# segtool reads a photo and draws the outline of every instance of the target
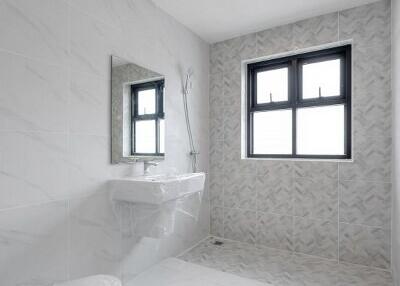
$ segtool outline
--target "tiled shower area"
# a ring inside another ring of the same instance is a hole
[[[385,270],[346,263],[342,263],[309,255],[255,245],[211,237],[201,243],[193,249],[179,257],[184,261],[214,269],[264,283],[263,285],[284,286],[340,286],[358,285],[369,286],[377,285],[384,286],[389,286],[393,285],[391,273]]]
[[[211,232],[214,236],[238,242],[229,242],[221,247],[205,242],[183,257],[187,260],[271,282],[281,285],[390,285],[387,271],[391,266],[391,167],[392,149],[391,43],[391,4],[387,1],[381,1],[372,4],[325,15],[216,43],[211,46],[210,89],[210,168]],[[241,160],[242,104],[242,61],[318,46],[340,41],[353,43],[353,162],[330,162],[275,160]],[[347,280],[349,273],[358,273],[362,277],[369,274],[375,277],[370,284]],[[372,271],[362,267],[372,267]]]

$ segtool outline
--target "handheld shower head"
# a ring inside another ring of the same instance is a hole
[[[191,88],[192,90],[192,83],[191,79],[194,73],[193,69],[194,68],[190,67],[187,72],[186,77],[185,86],[184,88],[186,93],[186,95]]]

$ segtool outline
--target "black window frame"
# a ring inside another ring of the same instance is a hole
[[[149,82],[141,83],[131,85],[131,156],[164,156],[164,153],[160,153],[160,120],[165,120],[164,105],[164,80],[157,80]],[[156,125],[155,131],[156,149],[156,153],[140,153],[136,152],[136,122],[144,120],[154,120]],[[155,89],[156,96],[155,107],[155,113],[151,114],[147,114],[139,115],[138,109],[139,105],[139,101],[138,94],[141,91],[147,90],[149,89]]]
[[[337,47],[283,57],[249,64],[247,66],[247,129],[246,140],[247,144],[246,151],[248,158],[276,158],[323,159],[352,159],[352,152],[351,93],[351,45],[345,45]],[[344,105],[344,145],[345,155],[328,155],[324,154],[316,155],[307,155],[297,154],[297,134],[297,112],[298,108],[337,105]],[[292,109],[292,154],[253,154],[253,115],[257,112],[279,110],[287,110]],[[306,99],[302,99],[302,64],[324,61],[336,58],[341,58],[341,94],[337,96]],[[281,102],[257,103],[257,73],[261,71],[276,69],[284,66],[288,66],[288,100]]]

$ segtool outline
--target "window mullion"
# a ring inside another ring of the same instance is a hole
[[[132,121],[131,119],[132,124],[131,129],[132,127],[131,134],[131,153],[133,156],[136,152],[136,138],[137,140],[136,131],[136,122],[138,119],[138,89],[132,87],[131,107],[131,111]]]
[[[298,92],[298,84],[297,69],[298,71],[297,63],[297,59],[293,59],[291,65],[291,76],[289,80],[290,82],[290,94],[292,106],[292,155],[295,156],[297,155],[297,115],[296,117],[297,112]]]

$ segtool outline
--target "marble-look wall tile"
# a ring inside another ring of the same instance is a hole
[[[340,223],[339,256],[340,261],[348,262],[381,268],[390,268],[390,231],[388,230],[366,226],[343,223]]]
[[[293,40],[295,49],[299,49],[311,47],[334,42],[338,40],[338,13],[332,13],[323,15],[300,21],[293,23]]]
[[[224,142],[220,139],[219,141],[213,142],[213,143],[210,147],[210,151],[209,166],[212,173],[219,174],[223,174],[223,169],[224,163],[223,158],[224,160],[223,151]]]
[[[295,222],[293,244],[293,250],[332,259],[338,259],[338,227],[339,221],[376,226],[387,227],[391,196],[386,192],[390,190],[391,157],[392,101],[390,87],[391,78],[390,71],[390,1],[384,0],[363,6],[319,16],[213,44],[210,51],[212,59],[210,69],[212,87],[209,91],[215,93],[215,99],[209,101],[214,106],[210,115],[211,144],[210,150],[219,158],[222,151],[222,162],[215,160],[213,169],[218,175],[223,168],[223,180],[217,180],[218,176],[214,174],[214,183],[220,191],[211,200],[211,205],[220,205],[222,201],[227,202],[227,206],[235,208],[247,208],[254,205],[251,194],[256,195],[256,212],[265,212],[269,215],[291,216]],[[265,57],[336,42],[342,40],[352,40],[353,78],[352,82],[353,122],[353,161],[345,162],[334,162],[299,160],[295,162],[288,160],[242,160],[242,94],[243,86],[239,62],[254,53],[255,41],[255,57]],[[345,198],[339,197],[339,182],[357,181],[340,188]],[[243,220],[236,221],[235,230],[239,233],[249,225],[240,225]],[[242,185],[246,186],[254,179],[255,191]],[[233,210],[237,216],[240,211],[243,217],[244,210]],[[223,91],[223,103],[218,96]],[[371,242],[376,238],[370,236]],[[243,239],[243,233],[238,238]],[[353,263],[360,263],[357,259]]]
[[[210,173],[209,176],[210,183],[209,188],[211,204],[213,206],[218,206],[222,207],[224,198],[223,195],[224,188],[223,183],[223,177],[217,174]]]
[[[376,43],[387,43],[390,39],[390,1],[385,0],[383,1],[378,1],[374,3],[350,9],[339,12],[339,34],[341,40],[348,39],[353,39],[354,41],[363,45],[373,45]]]
[[[212,44],[210,47],[210,74],[215,75],[213,74],[219,73],[223,73],[224,69],[223,67],[224,61],[224,45],[223,41],[218,43]]]
[[[257,174],[259,176],[267,176],[273,178],[278,177],[282,177],[291,178],[293,173],[293,162],[283,161],[272,161],[264,160],[266,161],[261,160],[263,161],[258,161],[256,162]]]
[[[115,207],[112,201],[110,201],[108,192],[104,192],[84,198],[74,199],[70,201],[70,207],[71,251],[69,263],[70,263],[70,278],[73,279],[90,275],[99,274],[108,274],[120,277],[121,239],[119,219]]]
[[[138,9],[137,5],[133,2],[128,0],[118,1],[108,1],[100,0],[102,1],[92,0],[68,0],[68,4],[75,8],[79,9],[91,17],[93,17],[97,20],[117,28],[124,24],[122,22],[132,20],[135,16],[135,8]]]
[[[82,133],[103,136],[109,136],[110,130],[110,90],[109,81],[105,81],[104,78],[99,77],[77,72],[71,72],[70,91],[70,95],[68,107],[68,124],[70,132],[78,133]]]
[[[234,176],[241,177],[242,175],[246,175],[254,177],[256,172],[256,162],[251,160],[245,160],[241,159],[241,155],[239,147],[241,142],[233,141],[223,141],[224,146],[223,151],[224,165],[223,169],[224,173],[224,179],[227,180],[226,178]]]
[[[257,194],[257,210],[265,212],[270,212],[278,214],[293,215],[293,181],[291,177],[260,176],[257,176],[255,180],[255,186]]]
[[[311,178],[316,178],[322,180],[328,179],[337,180],[338,176],[338,163],[332,162],[305,161],[301,162],[294,162],[294,174],[295,178],[304,178],[302,177]]]
[[[233,71],[240,71],[241,65],[241,60],[254,58],[256,54],[256,34],[250,34],[243,36],[234,38],[223,42],[224,47],[223,50],[223,73],[229,73]]]
[[[16,132],[0,132],[0,152],[2,159],[0,166],[0,209],[18,206],[23,206],[65,198],[69,196],[67,171],[69,166],[66,161],[67,155],[67,135],[63,133],[48,133],[36,132],[32,133]]]
[[[255,211],[244,210],[238,209],[224,209],[224,237],[230,239],[250,243],[255,243],[256,235],[256,226],[257,216]]]
[[[392,112],[391,108],[392,104],[390,83],[391,77],[391,55],[391,50],[390,41],[387,41],[373,47],[355,43],[353,45],[353,123],[354,133],[356,136],[375,137],[391,137],[391,120]]]
[[[391,166],[392,138],[355,137],[354,141],[354,163],[339,163],[339,176],[341,180],[360,180],[388,182],[390,181],[391,173]]]
[[[223,118],[220,120],[212,118],[210,118],[210,129],[209,134],[210,142],[216,142],[222,140],[223,140],[224,134],[224,122]]]
[[[213,119],[217,120],[221,120],[223,119],[224,111],[224,85],[223,83],[224,77],[223,73],[218,73],[210,77],[210,117]]]
[[[294,224],[294,251],[312,255],[319,256],[331,259],[337,259],[338,249],[338,226],[337,222],[333,222],[295,217]]]
[[[67,202],[54,202],[46,204],[8,210],[0,211],[0,277],[1,285],[37,285],[50,286],[54,283],[63,281],[68,278],[68,235]]]
[[[18,56],[5,52],[0,52],[0,130],[16,131],[40,131],[63,132],[67,132],[67,126],[68,80],[68,73],[66,69]]]
[[[100,76],[104,78],[108,78],[110,73],[110,55],[114,54],[119,55],[124,54],[120,51],[123,46],[123,39],[121,30],[115,28],[93,19],[75,8],[70,8],[70,20],[69,27],[71,36],[70,43],[70,66],[73,71],[84,72],[93,75]]]
[[[294,213],[296,216],[333,221],[337,221],[338,211],[338,184],[337,180],[325,179],[296,178],[294,182]]]
[[[293,50],[294,46],[293,39],[293,24],[288,24],[290,25],[285,25],[262,31],[256,33],[257,49],[257,56],[260,57],[275,54],[281,53]]]
[[[339,274],[338,281],[339,285],[347,286],[354,285],[373,286],[378,285],[382,285],[393,286],[393,280],[391,272],[378,269],[341,262],[338,264],[339,268],[338,274]]]
[[[0,45],[0,49],[2,49],[23,55],[29,57],[38,59],[61,66],[67,64],[69,43],[68,42],[68,8],[66,1],[58,0],[43,0],[38,6],[36,1],[18,0],[2,0],[0,3],[0,33],[2,40]]]
[[[103,190],[107,190],[107,181],[113,177],[111,170],[113,169],[110,164],[110,145],[109,138],[100,136],[72,133],[69,137],[68,164],[68,185],[71,196],[84,196],[98,192]]]
[[[259,244],[274,248],[282,249],[287,250],[293,250],[293,217],[291,216],[270,214],[268,213],[258,212],[257,217],[257,221],[256,242]]]
[[[361,224],[379,227],[390,227],[391,217],[391,184],[389,183],[370,182],[362,181],[340,181],[340,221],[350,223]]]
[[[245,177],[241,177],[234,173],[229,173],[224,176],[224,207],[231,208],[239,208],[255,210],[257,201],[256,191],[255,184],[255,176],[249,175]]]

